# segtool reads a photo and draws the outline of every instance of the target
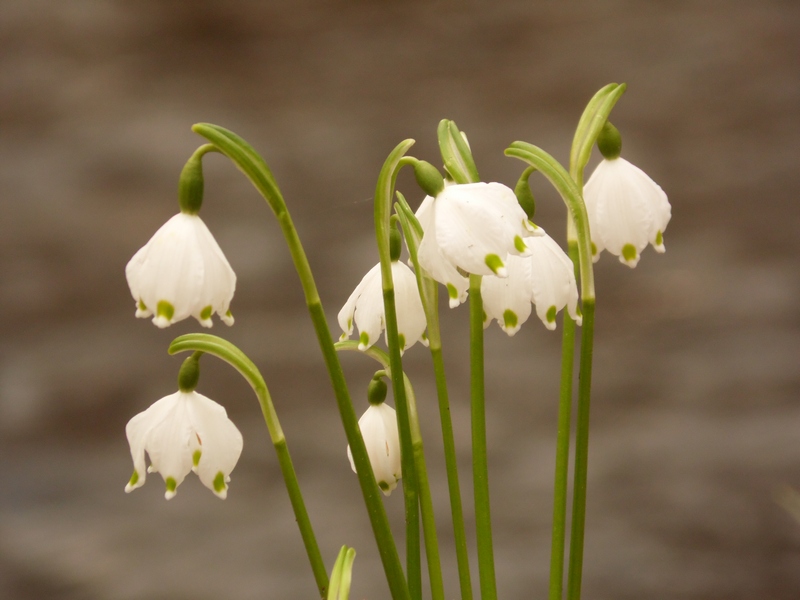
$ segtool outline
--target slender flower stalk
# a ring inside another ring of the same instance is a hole
[[[416,403],[415,393],[407,376],[402,374],[404,392],[408,405],[408,410],[413,457],[419,484],[419,499],[421,510],[426,553],[431,587],[431,595],[433,600],[443,600],[444,596],[443,578],[440,563],[440,557],[432,499],[425,460],[423,443]],[[338,351],[353,351],[358,350],[377,361],[391,376],[390,356],[382,350],[374,346],[364,350],[360,350],[358,343],[353,341],[340,341],[334,345]],[[395,400],[397,396],[397,390],[395,390]]]
[[[455,445],[447,382],[445,374],[439,318],[437,282],[424,275],[417,258],[417,249],[423,234],[422,228],[402,195],[398,192],[395,207],[402,225],[411,260],[414,267],[426,317],[429,345],[434,369],[447,476],[460,588],[462,600],[472,600],[473,595],[468,552]]]
[[[174,339],[169,348],[170,354],[188,351],[211,354],[230,364],[246,379],[257,396],[278,460],[295,516],[316,581],[321,599],[326,597],[328,585],[328,576],[305,505],[283,431],[266,384],[258,369],[242,351],[229,342],[221,338],[206,334],[188,334]]]
[[[249,144],[235,134],[221,127],[209,124],[195,124],[192,130],[206,138],[222,153],[234,162],[253,184],[273,210],[285,238],[303,289],[308,309],[331,381],[347,440],[350,446],[358,472],[359,482],[392,596],[394,600],[406,600],[410,598],[408,586],[391,532],[380,492],[371,469],[365,446],[358,429],[357,418],[344,377],[343,371],[334,347],[332,337],[306,255],[281,193],[267,165]]]

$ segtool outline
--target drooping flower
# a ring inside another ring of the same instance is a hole
[[[620,262],[632,268],[636,266],[645,247],[650,243],[658,253],[664,253],[663,234],[671,217],[671,208],[666,195],[659,185],[640,169],[619,156],[621,149],[621,137],[614,126],[607,122],[598,138],[598,147],[604,157],[587,182],[584,189],[584,198],[588,215],[593,248],[593,260],[597,260],[604,249],[619,257]]]
[[[369,271],[355,289],[338,314],[338,322],[344,333],[340,339],[348,339],[353,332],[354,323],[359,329],[359,350],[366,350],[378,340],[385,327],[385,317],[380,262]],[[402,262],[396,260],[391,262],[392,274],[395,292],[395,305],[401,353],[418,341],[427,346],[427,341],[424,336],[426,325],[426,319],[414,273]]]
[[[447,286],[451,307],[455,307],[467,298],[468,281],[458,270],[473,274],[507,276],[506,262],[508,255],[525,255],[528,251],[522,239],[544,233],[528,219],[511,189],[499,183],[448,184],[436,197],[427,196],[415,214],[424,232],[418,251],[418,262],[432,277]]]
[[[153,323],[161,329],[190,316],[194,317],[205,327],[212,327],[211,316],[215,311],[226,324],[233,325],[233,319],[229,307],[235,290],[236,276],[215,239],[198,215],[181,212],[168,220],[133,257],[126,266],[126,276],[131,293],[136,303],[136,317],[144,318],[154,315]]]
[[[359,427],[364,441],[375,478],[384,495],[389,496],[396,487],[401,477],[401,453],[396,413],[393,408],[384,403],[371,404],[359,420]],[[349,445],[347,446],[347,454],[353,471],[357,472]]]
[[[538,237],[525,238],[525,243],[531,253],[527,256],[509,256],[507,264],[508,278],[484,277],[481,284],[481,292],[485,317],[484,325],[488,326],[492,319],[496,320],[502,329],[510,336],[514,335],[531,314],[531,302],[536,306],[537,315],[548,329],[556,329],[556,313],[566,306],[571,317],[580,325],[582,320],[577,310],[578,293],[573,264],[558,244],[548,234]]]
[[[241,433],[227,416],[226,410],[216,402],[194,391],[179,391],[158,401],[128,422],[126,430],[134,465],[134,472],[124,491],[129,492],[145,484],[146,472],[162,474],[166,485],[165,498],[170,499],[175,496],[177,488],[191,470],[196,472],[203,484],[221,498],[226,498],[230,474],[236,464],[242,451],[243,441]],[[145,452],[149,455],[151,466],[146,469]]]

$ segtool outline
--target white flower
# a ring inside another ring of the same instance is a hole
[[[663,234],[671,216],[671,208],[666,195],[656,183],[640,169],[622,158],[602,160],[586,184],[583,192],[588,214],[595,262],[604,248],[619,258],[621,262],[635,268],[644,249],[649,242],[657,252],[664,253]]]
[[[214,238],[199,216],[179,213],[166,222],[142,248],[135,254],[126,267],[126,277],[137,307],[136,317],[146,318],[154,314],[153,323],[162,328],[193,315],[205,327],[212,327],[211,316],[215,311],[226,324],[233,325],[233,317],[228,309],[235,290],[236,276]]]
[[[460,273],[459,269],[471,274],[506,276],[505,262],[509,254],[518,255],[527,253],[523,238],[541,234],[542,230],[529,221],[511,189],[499,183],[448,184],[436,198],[426,197],[416,214],[424,233],[418,249],[418,262],[435,280],[447,286],[451,307],[455,307],[467,298],[468,280]]]
[[[388,496],[397,487],[397,483],[401,477],[401,454],[396,414],[395,410],[384,403],[377,405],[370,405],[359,420],[359,426],[376,480],[384,495]],[[347,454],[353,471],[357,472],[349,445],[347,446]]]
[[[380,262],[369,271],[355,289],[339,313],[338,321],[344,333],[340,339],[348,339],[353,332],[354,322],[359,331],[359,350],[365,350],[377,341],[385,327],[385,317]],[[415,275],[406,265],[394,260],[391,264],[393,281],[395,292],[395,304],[401,352],[418,341],[427,346],[427,342],[424,336],[426,325],[426,318],[420,297]]]
[[[531,303],[535,304],[537,315],[549,330],[556,329],[556,313],[566,306],[572,318],[580,325],[582,320],[577,311],[578,291],[572,262],[557,243],[548,235],[524,240],[531,253],[526,257],[509,256],[507,264],[508,277],[503,279],[495,277],[483,277],[481,288],[486,327],[494,318],[509,336],[514,335],[531,314]]]
[[[134,464],[134,472],[124,491],[129,492],[143,485],[146,477],[145,462],[145,451],[149,454],[151,464],[147,472],[161,474],[166,484],[166,498],[170,499],[175,496],[177,488],[191,470],[196,472],[203,484],[221,498],[226,498],[230,474],[239,459],[243,445],[242,435],[228,417],[225,410],[221,405],[198,393],[180,391],[156,402],[148,409],[132,418],[125,427]]]

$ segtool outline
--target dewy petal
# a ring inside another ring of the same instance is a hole
[[[537,315],[548,329],[552,330],[556,329],[555,314],[567,305],[570,316],[580,325],[582,321],[581,317],[577,314],[578,293],[573,264],[569,257],[555,241],[549,236],[526,239],[526,243],[531,250],[531,256],[527,259],[531,267],[531,276],[532,288],[531,300],[536,306]]]
[[[401,464],[399,436],[395,409],[383,403],[379,405],[371,405],[359,420],[359,425],[376,481],[385,495],[389,496],[396,487],[401,475]],[[348,445],[347,454],[353,471],[357,472],[350,448]]]
[[[469,283],[467,278],[461,275],[455,265],[446,258],[436,240],[436,217],[433,208],[434,199],[428,195],[415,213],[423,230],[423,236],[417,251],[417,255],[420,266],[436,281],[446,286],[448,290],[450,308],[454,308],[467,299]]]
[[[241,435],[227,416],[224,408],[207,398],[194,392],[179,392],[158,401],[145,411],[132,418],[126,427],[126,431],[134,464],[134,475],[126,488],[128,492],[142,485],[145,480],[145,450],[149,456],[151,464],[149,471],[161,473],[167,486],[166,499],[174,497],[177,488],[197,462],[197,471],[203,483],[224,499],[227,488],[226,483],[241,453],[242,443]]]
[[[485,327],[493,319],[497,320],[498,324],[509,336],[513,336],[530,316],[531,310],[531,267],[529,259],[524,257],[509,256],[507,263],[508,276],[504,279],[489,275],[483,278],[481,284],[481,293],[485,318]]]
[[[205,326],[210,326],[210,314],[216,312],[221,315],[226,315],[235,290],[236,277],[220,248],[199,216],[179,213],[162,226],[143,248],[138,251],[126,266],[126,275],[132,295],[137,303],[137,317],[157,313],[153,323],[163,327],[193,315]],[[159,303],[167,303],[173,308],[168,314],[157,312]]]
[[[663,251],[662,235],[671,217],[671,209],[665,193],[657,184],[642,171],[624,159],[602,160],[585,186],[584,195],[594,244],[598,253],[605,249],[618,256],[622,262],[632,267],[637,264],[641,253],[649,242],[659,251]]]
[[[227,494],[227,482],[241,454],[243,443],[242,435],[227,415],[226,410],[221,405],[198,393],[191,392],[192,398],[189,404],[189,419],[200,443],[201,455],[195,471],[202,482],[218,496],[224,499]]]
[[[501,274],[507,254],[520,255],[514,240],[532,235],[524,225],[527,219],[512,190],[499,183],[474,183],[446,187],[437,197],[434,202],[436,241],[445,257],[456,266],[470,273],[484,275]],[[492,265],[487,263],[490,256],[497,257]]]

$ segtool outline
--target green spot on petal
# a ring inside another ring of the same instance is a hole
[[[138,304],[138,306],[139,310],[143,311],[147,311],[148,310],[146,305],[145,304],[142,299],[139,299]],[[660,231],[659,234],[660,236]]]
[[[359,338],[360,345],[367,346],[369,346],[369,337],[368,333],[364,332],[361,332]]]
[[[487,254],[485,258],[485,263],[495,274],[505,266],[502,260],[498,255],[494,254]]]
[[[200,315],[200,319],[203,320],[207,320],[211,317],[213,309],[211,305],[207,306],[201,311]]]
[[[201,458],[202,452],[198,448],[193,454],[193,458],[192,456],[193,461],[193,465],[196,467],[198,466]]]
[[[172,477],[167,477],[165,481],[167,491],[170,492],[175,492],[176,488],[177,488],[177,484],[176,480]]]
[[[383,492],[387,492],[391,489],[388,483],[384,481],[380,481],[379,483],[378,481],[378,485]]]
[[[522,238],[518,235],[514,237],[514,246],[517,251],[521,253],[527,252],[527,248]]]
[[[595,243],[593,242],[591,242],[591,251],[593,256],[596,255],[597,255],[597,247]]]
[[[226,316],[230,318],[232,318],[232,313],[230,309],[226,312]]]
[[[158,302],[156,312],[157,316],[164,316],[167,320],[171,320],[174,314],[174,308],[172,304],[167,301],[163,300]]]
[[[352,318],[348,318],[347,323],[347,329],[348,331],[352,331],[353,323]]]
[[[135,486],[138,482],[139,480],[139,476],[138,471],[134,470],[129,482],[130,487],[131,486]]]
[[[459,299],[458,298],[458,292],[454,285],[450,283],[449,282],[446,286],[448,293],[449,298],[455,300]]]
[[[214,490],[218,493],[222,492],[226,487],[224,474],[220,470],[215,477],[213,483]]]
[[[549,323],[553,323],[556,319],[557,309],[555,305],[552,305],[548,310],[546,314],[546,318],[548,322]]]
[[[518,322],[518,317],[511,309],[506,309],[503,314],[504,323],[506,328],[513,328],[517,326]]]
[[[401,349],[403,349],[406,347],[406,343],[405,336],[402,334],[398,334],[398,342]]]
[[[627,261],[632,261],[636,259],[637,255],[637,251],[635,247],[631,244],[625,244],[622,249],[622,254],[623,258]]]
[[[657,246],[659,246],[663,244],[663,235],[661,231],[658,231],[656,235],[655,241]]]

